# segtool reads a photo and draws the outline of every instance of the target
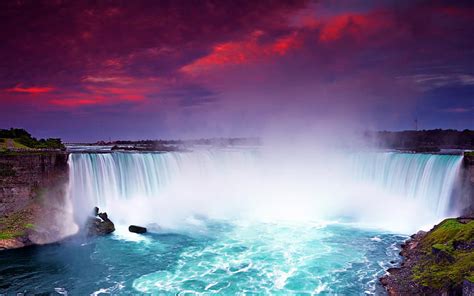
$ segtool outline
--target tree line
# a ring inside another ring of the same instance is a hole
[[[8,139],[12,139],[21,144],[27,147],[35,149],[66,149],[60,138],[37,139],[24,129],[18,128],[11,128],[9,129],[0,129],[0,138]]]

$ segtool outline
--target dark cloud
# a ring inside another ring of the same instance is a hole
[[[189,107],[200,106],[204,104],[208,104],[217,101],[218,93],[198,85],[194,85],[190,84],[179,87],[175,87],[161,92],[157,95],[167,100],[178,100],[179,106],[185,107]]]
[[[93,74],[99,71],[113,70],[114,65],[107,66],[107,61],[116,61],[115,67],[126,70],[130,75],[141,77],[165,75],[190,62],[197,57],[206,53],[213,44],[236,38],[245,33],[259,28],[272,30],[282,26],[285,14],[304,5],[301,1],[103,1],[91,3],[87,1],[1,1],[0,6],[0,38],[2,42],[0,53],[2,57],[0,79],[2,86],[7,87],[19,82],[28,83],[64,83],[68,81],[77,82],[77,78]]]

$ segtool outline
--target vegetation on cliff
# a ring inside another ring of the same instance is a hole
[[[465,278],[474,279],[474,220],[465,221],[464,223],[457,219],[446,219],[434,228],[421,240],[420,247],[425,256],[414,266],[413,279],[422,285],[438,289],[453,287],[460,284]]]
[[[444,293],[451,295],[461,294],[462,289],[472,289],[474,281],[474,218],[459,218],[455,219],[446,219],[426,233],[422,232],[412,236],[403,246],[401,254],[405,260],[399,268],[392,268],[388,270],[388,274],[381,279],[382,284],[386,287],[390,295],[418,294],[431,295],[440,295]]]
[[[60,138],[35,139],[30,133],[23,129],[11,128],[9,129],[0,129],[0,150],[15,149],[66,149]]]
[[[29,208],[13,213],[7,216],[0,217],[0,239],[13,239],[19,237],[25,236],[29,230],[33,230],[35,227],[33,222],[34,218],[32,214],[32,210]]]

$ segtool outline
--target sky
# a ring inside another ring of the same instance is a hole
[[[224,1],[220,0],[118,1],[5,0],[0,2],[0,128],[24,127],[37,137],[60,137],[70,142],[122,139],[153,139],[256,136],[280,130],[290,133],[313,128],[336,127],[362,130],[414,130],[416,118],[420,129],[443,128],[474,129],[474,3],[470,1],[418,1],[414,0],[320,1]]]

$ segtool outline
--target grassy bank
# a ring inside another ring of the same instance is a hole
[[[474,250],[472,249],[474,242],[474,220],[466,221],[468,223],[463,223],[458,219],[446,219],[434,228],[421,240],[420,244],[421,250],[424,255],[413,268],[413,277],[414,281],[422,285],[436,289],[442,289],[459,285],[465,278],[474,281]]]

